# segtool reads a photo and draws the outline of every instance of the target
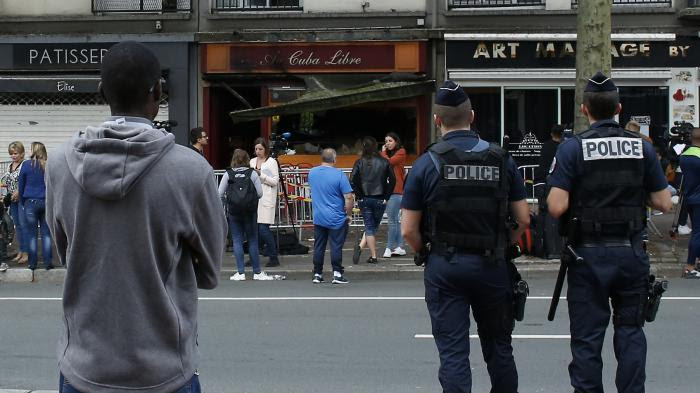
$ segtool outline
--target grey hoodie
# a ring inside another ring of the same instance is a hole
[[[59,369],[78,391],[94,393],[134,391],[141,392],[174,392],[190,380],[197,366],[197,288],[212,289],[217,285],[225,244],[226,224],[212,170],[203,157],[188,148],[175,144],[173,135],[152,128],[146,118],[114,118],[98,127],[89,127],[76,135],[48,158],[46,174],[46,218],[55,240],[60,261],[67,264],[63,301],[65,329],[58,346]]]

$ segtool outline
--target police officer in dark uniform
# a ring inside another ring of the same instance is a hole
[[[617,88],[611,79],[599,72],[590,79],[585,89],[581,111],[590,120],[590,129],[563,142],[558,149],[548,180],[551,190],[547,200],[550,214],[555,217],[562,217],[561,227],[566,228],[569,243],[584,261],[569,264],[568,289],[567,299],[569,308],[572,360],[569,366],[571,383],[577,393],[603,393],[601,351],[612,308],[615,354],[618,361],[616,384],[619,392],[632,393],[644,392],[646,351],[646,340],[642,329],[649,286],[649,261],[642,244],[642,232],[646,223],[646,205],[668,213],[671,208],[670,194],[666,189],[667,183],[656,156],[653,146],[637,133],[626,131],[613,119],[621,110]]]
[[[498,146],[482,140],[470,127],[474,117],[469,98],[460,86],[448,80],[437,92],[433,120],[443,137],[417,159],[406,180],[403,199],[402,235],[415,252],[427,255],[424,280],[426,301],[432,324],[432,331],[440,356],[439,379],[445,393],[471,393],[469,311],[473,308],[483,353],[491,380],[493,393],[517,392],[518,376],[512,352],[511,337],[514,322],[512,278],[505,260],[505,251],[523,233],[530,220],[523,180],[513,160]],[[509,211],[518,226],[507,226]]]

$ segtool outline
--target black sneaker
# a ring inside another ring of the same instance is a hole
[[[267,267],[276,267],[280,266],[279,260],[277,259],[272,259],[268,261],[268,263],[264,266]]]
[[[685,270],[682,275],[682,278],[687,279],[700,279],[700,272],[694,269],[690,271],[686,270]]]
[[[350,282],[343,276],[334,276],[332,283],[333,284],[347,284]]]
[[[322,275],[316,274],[314,274],[312,281],[314,283],[323,283],[324,281]]]
[[[54,266],[52,265],[47,265],[49,266],[45,266],[45,269],[46,271],[54,269]]]
[[[353,264],[358,264],[361,254],[362,250],[359,245],[355,245],[353,252],[353,256],[352,258]]]
[[[368,258],[367,263],[370,264],[376,264],[378,263],[378,259],[373,257],[369,257],[371,258]]]

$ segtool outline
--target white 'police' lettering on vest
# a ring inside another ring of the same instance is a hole
[[[583,157],[585,161],[593,160],[616,159],[643,159],[643,143],[641,138],[610,137],[604,138],[583,139],[582,142]]]
[[[445,165],[443,171],[443,178],[449,180],[462,180],[485,181],[500,181],[500,170],[498,167],[490,166],[466,165]]]

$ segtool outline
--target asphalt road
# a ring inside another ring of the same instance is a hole
[[[303,281],[233,283],[225,280],[217,290],[201,292],[200,317],[201,380],[205,392],[325,393],[330,392],[439,392],[440,388],[437,378],[438,358],[434,343],[430,337],[430,324],[422,294],[422,281],[357,281],[346,286],[316,285]],[[34,284],[0,284],[0,389],[57,389],[55,343],[60,331],[61,285],[45,282]],[[647,392],[697,392],[697,328],[700,324],[700,282],[673,280],[657,321],[646,327],[649,345]],[[550,338],[520,338],[513,340],[520,377],[520,392],[571,392],[566,368],[570,359],[566,302],[562,302],[555,322],[547,322],[545,317],[553,279],[529,279],[532,290],[525,321],[516,325],[516,335],[546,335]],[[472,364],[475,392],[487,392],[490,385],[477,339],[472,339]],[[615,361],[609,333],[604,350],[606,391],[614,391]]]

